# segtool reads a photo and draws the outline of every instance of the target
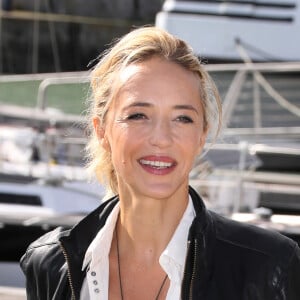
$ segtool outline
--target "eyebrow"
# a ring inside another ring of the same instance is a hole
[[[190,110],[196,112],[197,114],[199,113],[198,110],[192,105],[184,104],[182,105],[175,105],[174,107],[175,109],[184,110]]]
[[[153,105],[147,102],[134,102],[130,104],[125,107],[125,109],[127,109],[133,107],[149,107],[153,106]]]
[[[174,105],[173,108],[177,110],[190,110],[196,112],[198,114],[199,114],[198,110],[192,105],[186,104],[180,104],[178,105]],[[152,107],[153,105],[153,104],[146,102],[134,102],[125,107],[125,109],[127,109],[133,107]]]

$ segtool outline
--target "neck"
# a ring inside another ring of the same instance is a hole
[[[117,226],[122,251],[122,255],[129,255],[134,256],[137,260],[146,261],[150,264],[157,261],[161,253],[166,247],[179,223],[186,208],[188,203],[188,192],[177,193],[170,197],[162,199],[154,199],[140,195],[120,192],[120,215]]]

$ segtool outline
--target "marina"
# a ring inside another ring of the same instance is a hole
[[[279,25],[289,26],[289,34],[299,29],[300,2],[294,0],[287,3],[273,0],[273,5],[254,1],[195,1],[166,1],[156,20],[157,24],[191,43],[199,56],[218,63],[204,65],[218,86],[223,102],[224,127],[220,138],[215,141],[210,136],[203,155],[198,157],[190,176],[190,183],[203,197],[209,208],[230,218],[280,232],[300,243],[300,61],[299,52],[286,52],[276,46],[266,39],[265,43],[258,43],[264,52],[273,54],[264,59],[261,55],[251,53],[245,45],[254,44],[254,40],[247,41],[248,36],[253,37],[252,20],[268,24],[263,27],[271,31]],[[88,72],[58,72],[23,75],[8,75],[0,77],[0,239],[2,247],[0,253],[0,299],[25,299],[25,281],[18,262],[28,245],[39,236],[59,226],[69,228],[100,204],[105,193],[103,187],[93,181],[89,181],[85,168],[84,149],[87,139],[85,123],[86,103],[89,97]],[[217,32],[224,29],[224,39],[201,40],[208,28]],[[243,21],[249,23],[240,28],[243,32],[234,35],[232,27]],[[198,29],[197,33],[189,34],[190,25]],[[202,43],[207,46],[206,52],[196,47]],[[287,38],[286,29],[282,29],[281,35]],[[226,26],[215,19],[224,21],[226,16]],[[238,9],[243,9],[243,15],[238,15]],[[237,43],[237,39],[248,43]],[[272,33],[269,40],[275,40]]]

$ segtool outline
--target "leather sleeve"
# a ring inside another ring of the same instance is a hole
[[[20,261],[20,264],[21,268],[25,275],[26,279],[26,299],[29,300],[38,300],[37,285],[37,280],[35,275],[34,268],[32,263],[30,263],[30,255],[27,251],[22,257]]]
[[[55,236],[60,230],[56,230],[48,233],[30,245],[20,261],[20,266],[26,277],[26,288],[27,300],[36,300],[59,299],[68,299],[63,297],[56,297],[58,293],[62,293],[62,287],[67,286],[67,272],[65,267],[65,260],[58,243],[51,241],[51,235]]]

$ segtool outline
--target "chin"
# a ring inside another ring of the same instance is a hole
[[[175,194],[180,190],[182,189],[182,185],[176,186],[175,186],[172,184],[164,184],[160,183],[160,184],[147,185],[147,187],[142,190],[141,193],[145,195],[147,197],[155,199],[164,199],[172,197]]]

